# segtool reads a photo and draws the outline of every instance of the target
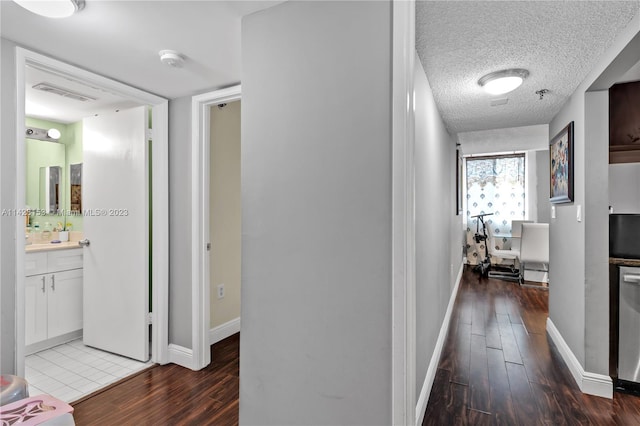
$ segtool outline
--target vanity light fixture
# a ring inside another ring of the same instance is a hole
[[[25,132],[28,139],[33,139],[52,142],[58,142],[61,136],[61,132],[57,129],[53,128],[46,130],[33,127],[28,127]]]
[[[33,13],[50,18],[64,18],[69,17],[85,8],[85,0],[14,0],[14,2]]]
[[[526,69],[507,69],[487,74],[478,80],[478,84],[488,93],[492,95],[501,95],[513,91],[523,83],[524,79],[528,77],[529,73]]]

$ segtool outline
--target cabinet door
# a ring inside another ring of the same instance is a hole
[[[35,275],[26,277],[25,282],[25,345],[29,345],[47,339],[47,296],[46,287],[47,275]]]
[[[70,271],[51,273],[47,275],[48,295],[48,338],[52,338],[63,334],[82,329],[82,325],[83,314],[82,310],[83,304],[83,273],[82,269],[70,270]]]

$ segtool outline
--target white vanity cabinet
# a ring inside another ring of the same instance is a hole
[[[82,248],[61,250],[27,253],[25,267],[26,274],[25,287],[25,345],[27,354],[35,352],[82,336],[82,326],[83,312],[82,307],[83,293]]]

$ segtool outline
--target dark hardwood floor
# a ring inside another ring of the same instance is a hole
[[[75,421],[77,426],[152,425],[238,425],[239,375],[239,333],[211,346],[211,364],[201,371],[194,371],[172,364],[150,368],[111,387],[73,404]]]
[[[522,287],[510,282],[480,278],[468,269],[464,274],[454,308],[449,332],[426,411],[424,425],[640,425],[640,398],[619,393],[611,400],[581,394],[557,350],[546,334],[546,321],[548,309],[548,291]],[[76,425],[238,425],[239,371],[239,335],[235,335],[212,346],[212,364],[197,373],[175,365],[157,366],[125,380],[106,390],[73,404]]]
[[[468,268],[464,273],[452,315],[449,332],[438,368],[422,425],[640,425],[640,397],[617,393],[612,400],[582,394],[552,341],[546,334],[546,321],[548,313],[548,292],[541,289],[522,287],[507,281],[480,278]]]

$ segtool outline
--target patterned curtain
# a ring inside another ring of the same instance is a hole
[[[484,243],[475,243],[474,236],[476,232],[478,219],[470,217],[488,212],[494,215],[485,217],[486,226],[495,234],[511,234],[511,220],[523,220],[525,216],[525,157],[523,153],[515,155],[488,157],[475,157],[466,159],[466,204],[467,242],[466,249],[467,259],[470,264],[477,264],[479,259],[483,258],[485,254]],[[510,238],[495,238],[496,248],[503,249],[510,249]],[[478,229],[482,234],[482,224]]]

